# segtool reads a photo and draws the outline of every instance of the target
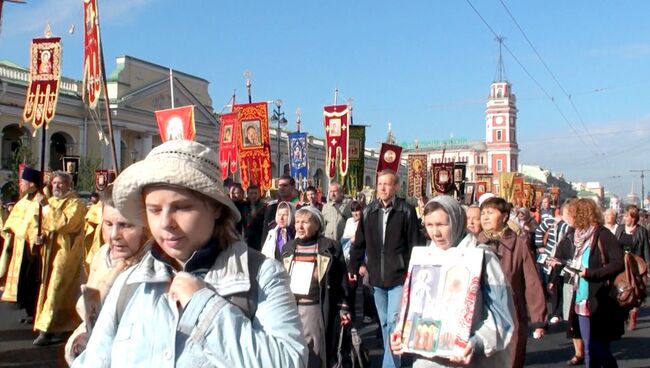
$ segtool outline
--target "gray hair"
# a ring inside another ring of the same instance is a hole
[[[73,176],[69,173],[64,171],[59,170],[52,172],[52,179],[56,178],[57,177],[63,179],[67,184],[72,185],[73,180]]]
[[[314,220],[315,224],[319,226],[317,233],[320,236],[324,235],[325,227],[325,222],[321,212],[313,206],[304,206],[296,211],[295,217],[309,216],[310,220]]]

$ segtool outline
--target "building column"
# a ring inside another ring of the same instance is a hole
[[[140,156],[143,160],[152,149],[152,135],[147,133],[142,134],[141,145],[141,154]]]
[[[39,149],[36,153],[39,158],[39,165],[41,164],[40,160],[41,154],[40,155],[41,149],[45,149],[45,161],[43,167],[45,167],[45,171],[50,170],[49,165],[51,154],[49,145],[51,146],[50,142],[53,134],[51,130],[46,131],[45,147],[41,147],[42,143],[42,132],[43,126],[37,132],[36,141],[37,139]]]
[[[122,169],[121,164],[121,131],[119,128],[113,127],[113,134],[115,145],[117,165]],[[103,145],[103,163],[102,165],[104,169],[113,169],[113,163],[112,158],[111,145],[109,144],[107,145]],[[106,133],[108,142],[110,142],[110,138],[108,137],[108,133]]]

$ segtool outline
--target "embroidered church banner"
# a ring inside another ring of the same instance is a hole
[[[339,176],[345,176],[348,171],[348,143],[349,133],[348,129],[349,121],[349,110],[347,105],[333,105],[324,107],[324,122],[326,134],[326,173],[330,179],[337,175],[337,168]]]
[[[59,37],[53,37],[51,38],[45,38],[33,39],[31,45],[29,83],[27,91],[23,117],[24,122],[31,122],[34,129],[34,137],[38,129],[43,123],[47,124],[54,118],[55,114],[58,96],[58,89],[60,80],[61,62],[61,52],[62,50]]]
[[[219,149],[219,156],[222,178],[227,178],[230,174],[234,174],[238,168],[238,141],[239,129],[237,126],[239,113],[233,112],[220,115],[220,131],[219,138],[220,142]]]
[[[94,109],[97,105],[100,96],[102,79],[101,74],[101,59],[99,43],[100,42],[97,0],[84,0],[84,52],[83,89],[83,97],[89,105],[90,109]]]
[[[233,111],[239,112],[238,127],[239,131],[238,138],[238,142],[240,162],[241,183],[245,191],[251,183],[258,185],[263,193],[272,187],[272,177],[268,122],[268,109],[266,101],[257,103],[233,105]]]
[[[162,142],[165,142],[171,140],[195,140],[194,106],[192,105],[182,107],[156,111],[155,114]]]
[[[523,190],[523,198],[524,206],[528,208],[532,207],[534,203],[533,200],[535,196],[535,192],[533,184],[528,183],[524,183]]]
[[[439,194],[448,194],[455,189],[454,182],[454,172],[455,164],[452,162],[445,162],[441,163],[432,163],[432,187],[433,191]]]
[[[408,154],[408,186],[407,195],[411,197],[422,198],[426,195],[427,175],[427,154]]]
[[[349,194],[354,197],[363,190],[365,175],[364,169],[365,167],[365,126],[361,125],[349,125],[348,156],[348,171],[344,182]]]
[[[386,143],[382,143],[376,172],[378,173],[384,170],[389,169],[397,173],[399,170],[402,150],[401,146],[394,145]]]
[[[512,201],[513,190],[514,184],[514,180],[516,173],[507,172],[505,173],[500,173],[499,180],[499,196],[504,199],[508,202]]]
[[[487,181],[477,181],[475,185],[475,192],[474,196],[476,199],[478,201],[482,195],[488,192],[489,190]]]
[[[308,176],[308,167],[307,144],[307,133],[299,132],[288,133],[288,149],[290,160],[290,174],[296,181],[301,190],[304,190],[306,179]]]
[[[524,207],[524,176],[516,176],[513,180],[512,203],[520,207]]]

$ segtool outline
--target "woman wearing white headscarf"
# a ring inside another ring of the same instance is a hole
[[[274,259],[281,260],[282,251],[285,245],[294,238],[295,234],[293,227],[294,208],[291,203],[285,201],[278,204],[275,216],[275,221],[276,225],[273,229],[269,230],[267,237],[263,244],[261,252],[266,256]]]
[[[430,241],[428,246],[436,246],[444,251],[453,247],[466,248],[481,248],[484,253],[480,292],[477,295],[469,342],[462,356],[447,358],[418,358],[414,363],[413,368],[446,367],[462,365],[473,367],[510,367],[512,357],[509,345],[514,329],[514,310],[510,288],[506,280],[497,257],[487,246],[477,244],[476,236],[466,231],[466,216],[462,208],[454,198],[447,196],[438,196],[424,205],[423,222]],[[391,348],[394,354],[401,354],[403,347],[400,331],[395,331],[391,338]]]

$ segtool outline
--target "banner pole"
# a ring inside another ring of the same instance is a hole
[[[175,108],[174,93],[173,71],[170,67],[169,72],[170,87],[171,97],[171,108]]]
[[[119,175],[119,169],[117,157],[116,152],[115,141],[113,131],[112,117],[110,109],[110,105],[107,87],[107,83],[103,44],[101,41],[101,31],[99,21],[99,17],[97,17],[97,30],[100,58],[102,80],[105,104],[105,111],[106,115],[109,134],[113,167],[116,176]]]

